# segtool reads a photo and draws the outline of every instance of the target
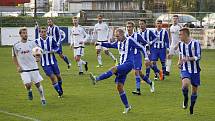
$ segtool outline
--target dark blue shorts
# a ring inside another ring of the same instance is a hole
[[[153,61],[158,61],[158,57],[159,58],[161,62],[165,62],[166,60],[166,48],[156,49],[158,48],[154,48],[152,49],[151,50],[151,58],[150,56],[152,62]]]
[[[134,54],[134,59],[133,63],[134,65],[133,69],[136,70],[141,70],[142,68],[142,56],[140,52],[136,53],[138,54]]]
[[[118,65],[117,68],[117,74],[116,72],[115,76],[116,74],[115,83],[120,83],[124,84],[125,81],[128,73],[132,70],[133,66],[133,63],[131,62],[127,62],[121,65]]]
[[[197,87],[198,86],[200,85],[200,73],[190,73],[186,71],[181,71],[181,77],[182,79],[187,78],[189,78],[191,82],[192,85]]]
[[[56,64],[52,64],[54,65],[44,66],[43,65],[43,69],[47,76],[51,76],[52,74],[59,75],[60,75],[60,71],[58,65]]]

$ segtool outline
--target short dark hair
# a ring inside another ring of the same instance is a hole
[[[43,29],[47,30],[48,29],[44,26],[42,26],[39,28],[39,32],[41,32],[41,29]]]
[[[27,28],[26,27],[22,27],[21,29],[20,27],[19,34],[23,33],[21,32],[23,31],[27,31]]]
[[[190,32],[189,28],[185,27],[184,27],[178,31],[183,31],[185,33],[189,36],[190,36]]]
[[[102,14],[98,14],[97,17],[98,18],[99,17],[103,18],[103,15]]]
[[[49,17],[47,20],[51,20],[53,23],[53,19]]]
[[[162,23],[162,20],[158,20],[160,19],[156,20],[156,22]]]
[[[141,19],[138,21],[143,22],[146,24],[146,20],[145,19]]]
[[[133,28],[135,25],[136,24],[132,21],[128,21],[127,20],[126,25],[128,24],[132,24]]]
[[[175,14],[175,15],[172,16],[174,17],[179,17],[179,16]]]

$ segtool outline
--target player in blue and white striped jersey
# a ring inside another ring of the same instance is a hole
[[[169,51],[169,39],[168,32],[164,29],[162,29],[162,20],[157,20],[156,23],[155,35],[157,35],[157,39],[158,39],[151,47],[151,54],[152,68],[155,72],[156,73],[155,78],[156,80],[158,73],[160,76],[160,80],[163,80],[164,78],[164,77],[166,70],[166,51]],[[162,70],[159,70],[157,67],[156,63],[158,60],[159,59],[160,59],[162,67]]]
[[[142,19],[140,19],[139,22],[139,28],[140,26],[139,30],[140,29],[138,33],[146,40],[148,44],[146,46],[147,53],[149,57],[150,62],[151,60],[150,56],[151,56],[150,48],[152,48],[151,45],[152,47],[153,43],[157,41],[157,36],[153,33],[154,32],[146,28],[146,20]],[[150,77],[150,73],[151,63],[150,65],[146,65],[146,76]]]
[[[59,50],[58,54],[60,57],[61,58],[65,61],[68,66],[68,69],[70,69],[71,64],[69,60],[66,55],[63,55],[62,41],[62,37],[59,27],[52,22],[54,21],[50,18],[47,19],[48,27],[48,28],[47,32],[48,36],[53,37],[55,41],[56,41],[58,46],[59,46]]]
[[[194,39],[190,38],[190,32],[188,28],[182,28],[179,33],[179,36],[181,40],[181,42],[179,42],[179,58],[178,65],[181,70],[182,88],[183,96],[184,94],[183,108],[186,109],[188,105],[188,93],[189,85],[191,82],[192,88],[191,100],[190,107],[190,114],[193,114],[193,111],[194,107],[197,97],[198,86],[200,85],[200,71],[201,71],[200,67],[201,49],[199,41],[198,41]]]
[[[135,74],[136,86],[136,90],[134,91],[132,91],[132,93],[137,95],[141,95],[140,88],[141,77],[148,85],[149,83],[151,90],[151,92],[154,92],[154,83],[149,79],[150,78],[146,76],[142,73],[141,69],[142,71],[142,56],[141,54],[142,52],[145,57],[147,54],[145,51],[143,52],[140,51],[143,49],[139,48],[141,49],[136,48],[135,50],[134,48],[134,58],[135,58],[133,63],[134,65]],[[148,44],[146,40],[142,38],[142,36],[136,32],[134,32],[134,28],[135,24],[133,21],[128,21],[126,24],[127,31],[127,35],[125,36],[133,38],[135,42],[139,43],[140,44],[145,47],[146,45],[147,44]]]
[[[123,103],[125,107],[125,111],[122,113],[128,113],[131,108],[131,107],[128,102],[125,91],[124,91],[123,87],[126,80],[127,74],[132,70],[134,63],[133,65],[134,59],[134,51],[135,49],[139,49],[141,48],[145,53],[145,48],[131,37],[125,37],[125,34],[123,30],[121,29],[117,29],[115,32],[115,36],[117,41],[113,43],[97,43],[97,45],[101,45],[101,46],[109,48],[113,48],[118,49],[118,50],[120,54],[120,64],[117,66],[112,67],[110,70],[96,77],[91,72],[90,76],[93,82],[93,84],[95,84],[100,81],[108,78],[115,74],[116,76],[115,80],[116,86],[120,96],[121,100]],[[148,57],[146,53],[145,60],[148,60]]]
[[[53,86],[58,93],[59,97],[61,97],[63,93],[62,84],[62,78],[60,74],[60,71],[58,66],[57,59],[55,57],[54,53],[58,53],[60,52],[56,42],[52,37],[46,35],[47,33],[47,31],[45,27],[41,27],[40,30],[40,38],[35,40],[36,44],[43,50],[43,54],[40,60],[41,64],[42,67],[47,76],[51,79],[52,83]]]

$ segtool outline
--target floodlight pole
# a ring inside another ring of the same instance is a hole
[[[37,18],[37,0],[34,0],[34,18]]]

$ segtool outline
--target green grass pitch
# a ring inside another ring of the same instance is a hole
[[[182,110],[182,103],[181,82],[179,76],[179,71],[176,65],[177,57],[174,57],[171,76],[163,81],[155,81],[155,93],[150,93],[149,86],[144,83],[141,86],[142,96],[135,96],[131,93],[135,87],[135,80],[133,71],[129,74],[125,85],[125,89],[129,102],[132,106],[132,110],[126,115],[122,114],[124,108],[115,87],[114,76],[106,80],[102,81],[95,86],[92,85],[89,76],[89,72],[97,74],[97,75],[108,70],[114,64],[111,59],[103,54],[103,58],[104,68],[96,68],[97,60],[94,46],[86,46],[84,59],[89,62],[89,71],[82,76],[78,76],[78,70],[77,65],[73,59],[72,62],[72,66],[71,70],[67,71],[67,65],[57,56],[63,79],[64,97],[63,99],[59,99],[51,84],[51,82],[45,75],[42,69],[40,71],[44,79],[42,82],[45,92],[47,103],[46,107],[41,105],[39,95],[34,85],[33,90],[34,97],[33,101],[27,100],[27,93],[22,83],[20,76],[16,71],[15,65],[12,63],[11,54],[11,47],[0,47],[0,121],[23,121],[31,120],[12,115],[11,114],[15,114],[22,116],[29,117],[43,121],[215,121],[215,90],[214,92],[215,82],[214,74],[215,68],[215,50],[203,50],[202,55],[201,66],[202,70],[201,75],[201,85],[199,89],[198,97],[193,116],[189,116],[189,110]],[[71,60],[73,57],[73,52],[68,46],[64,46],[64,52]],[[111,50],[116,55],[118,55],[117,50]],[[5,112],[9,112],[10,114],[6,114]]]

